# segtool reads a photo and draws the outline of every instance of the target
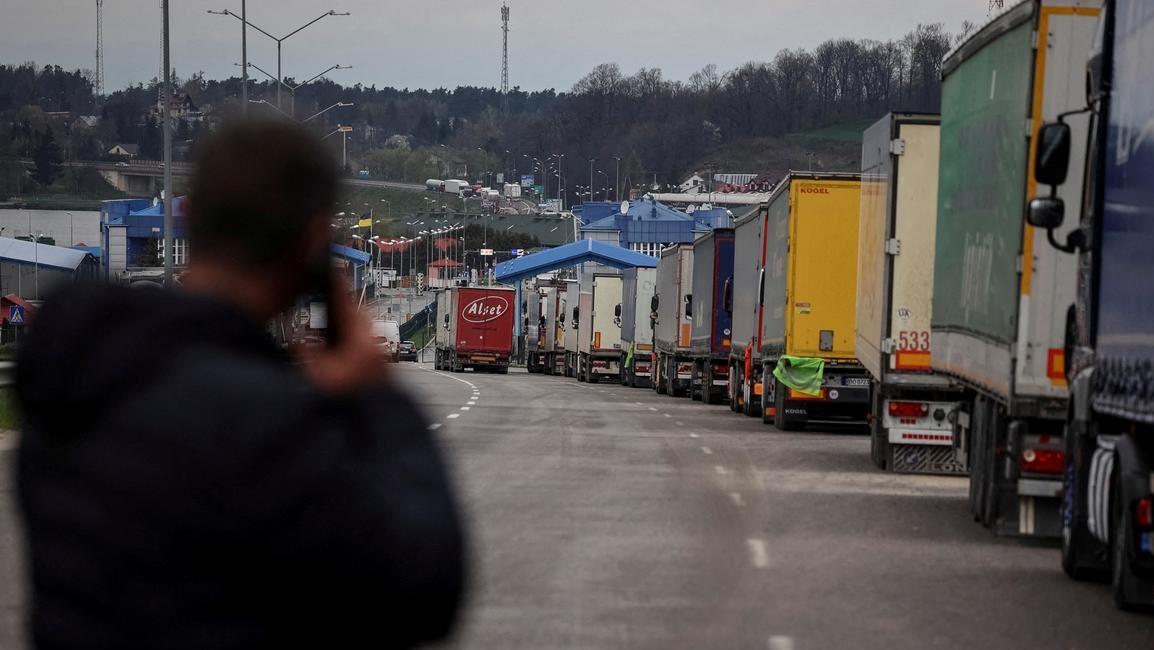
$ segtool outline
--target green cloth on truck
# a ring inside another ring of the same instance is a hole
[[[820,396],[824,369],[824,360],[820,358],[808,358],[783,355],[778,361],[774,369],[773,374],[781,383],[792,389],[810,396]]]
[[[625,367],[631,367],[632,360],[634,355],[634,344],[631,343],[627,352],[624,364]]]

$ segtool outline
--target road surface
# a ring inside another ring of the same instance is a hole
[[[382,187],[394,189],[413,191],[425,191],[426,187],[422,184],[413,184],[407,183],[386,181],[362,179],[344,179],[343,182],[350,185]]]
[[[964,478],[887,475],[874,470],[868,458],[868,439],[855,430],[784,433],[719,407],[608,384],[590,385],[513,370],[508,376],[440,373],[423,364],[399,364],[396,377],[422,401],[455,471],[472,534],[473,576],[469,605],[457,636],[443,648],[751,648],[777,650],[821,648],[1154,648],[1154,617],[1116,612],[1104,585],[1071,582],[1062,574],[1054,546],[993,538],[967,515]],[[0,649],[17,648],[21,609],[10,484],[11,451],[0,442]]]

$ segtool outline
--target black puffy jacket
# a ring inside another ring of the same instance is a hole
[[[402,392],[388,386],[367,387],[359,394],[336,400],[319,395],[256,325],[225,304],[180,293],[92,286],[71,289],[47,302],[34,321],[17,360],[17,394],[24,420],[18,460],[18,490],[29,542],[32,584],[31,633],[40,648],[403,648],[447,635],[456,617],[463,588],[463,539],[446,471],[418,409]]]

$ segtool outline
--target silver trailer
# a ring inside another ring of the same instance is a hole
[[[654,371],[654,387],[659,394],[668,393],[675,396],[684,396],[688,394],[693,366],[690,356],[690,344],[692,325],[692,295],[693,251],[692,244],[677,244],[662,251],[658,264],[657,275],[657,319],[655,326],[656,365]]]
[[[735,223],[734,276],[732,291],[732,329],[729,371],[729,403],[731,409],[751,417],[759,416],[762,412],[762,398],[760,332],[763,304],[762,298],[765,270],[765,249],[763,242],[766,235],[768,204],[762,204],[757,211]]]
[[[623,272],[623,291],[621,311],[622,367],[621,379],[623,384],[633,387],[649,387],[652,383],[653,348],[655,312],[654,307],[657,272],[656,268],[630,268]]]

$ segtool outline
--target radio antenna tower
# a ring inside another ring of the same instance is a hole
[[[94,93],[98,104],[104,92],[103,86],[104,82],[104,62],[102,32],[102,14],[103,0],[96,0],[96,61],[94,75]]]
[[[503,48],[501,78],[501,91],[504,107],[507,112],[508,76],[508,39],[510,10],[506,3],[501,6],[501,12],[503,39]]]

